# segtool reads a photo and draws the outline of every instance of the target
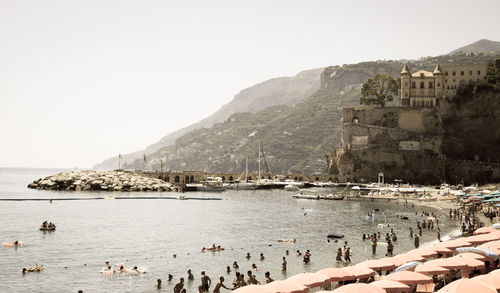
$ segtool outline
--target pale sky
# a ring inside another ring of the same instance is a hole
[[[233,98],[240,90],[273,77],[290,76],[307,69],[384,59],[418,58],[422,56],[439,55],[483,38],[500,41],[500,0],[484,1],[316,1],[312,0],[266,1],[206,1],[46,0],[0,0],[0,167],[72,167],[89,168],[95,163],[115,155],[139,150],[155,142],[165,135],[207,117]]]

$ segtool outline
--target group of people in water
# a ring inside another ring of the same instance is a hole
[[[201,250],[202,253],[209,252],[216,252],[225,250],[226,249],[220,246],[219,244],[217,247],[215,243],[213,243],[211,247],[207,248],[205,247],[204,246]]]
[[[41,226],[40,228],[43,229],[50,230],[54,230],[56,227],[54,223],[50,222],[44,221]]]

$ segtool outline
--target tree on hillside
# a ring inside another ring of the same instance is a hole
[[[381,74],[377,74],[372,78],[368,79],[363,85],[361,91],[360,104],[371,105],[378,105],[384,107],[386,103],[394,100],[394,98],[399,96],[400,83],[399,79],[395,79],[390,76],[385,75]]]

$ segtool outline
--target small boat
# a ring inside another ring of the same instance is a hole
[[[334,238],[338,239],[339,238],[343,238],[344,236],[343,234],[333,233],[330,234],[329,235],[328,233],[327,238]]]
[[[197,186],[196,189],[198,191],[202,191],[221,192],[225,190],[225,189],[223,185],[223,181],[221,177],[208,177],[207,180],[202,181],[199,183],[203,184],[201,186]]]
[[[307,193],[301,192],[301,193],[294,195],[291,197],[298,199],[308,199],[319,200],[320,198],[320,196],[316,194]]]
[[[298,191],[300,190],[298,186],[296,185],[289,184],[287,185],[283,188],[287,191]]]
[[[40,226],[40,231],[53,231],[57,228],[54,226],[50,227],[46,227]]]
[[[326,194],[328,195],[324,195],[320,196],[320,199],[329,200],[343,200],[345,196],[338,194]]]

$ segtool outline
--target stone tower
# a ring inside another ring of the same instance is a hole
[[[401,105],[404,106],[409,106],[410,104],[410,93],[411,79],[411,75],[406,64],[405,64],[403,69],[401,73]]]
[[[435,81],[435,96],[438,100],[441,98],[442,98],[444,90],[444,76],[442,72],[441,68],[439,64],[437,64],[435,70],[434,69],[433,74]]]

